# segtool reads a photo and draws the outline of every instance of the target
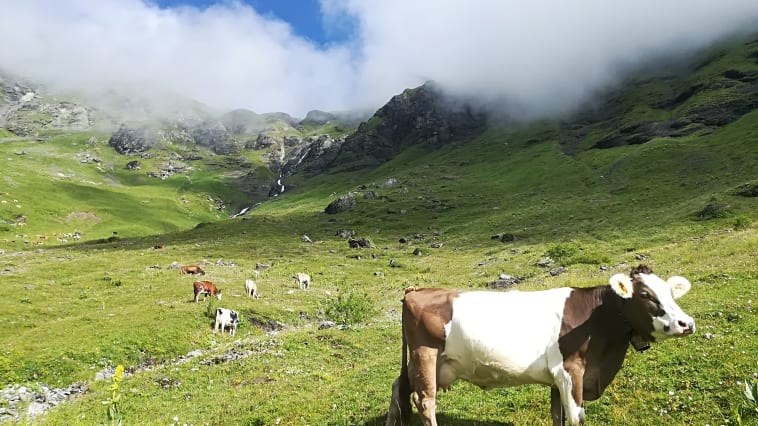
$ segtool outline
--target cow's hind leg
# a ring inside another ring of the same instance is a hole
[[[438,353],[438,349],[430,347],[420,347],[411,353],[412,360],[413,364],[416,368],[414,379],[414,391],[412,395],[413,401],[421,415],[424,426],[437,426],[436,415],[437,370],[436,366]]]
[[[386,426],[395,426],[410,425],[412,411],[410,403],[411,385],[406,371],[402,371],[399,377],[393,382],[392,389],[392,397],[386,423]]]

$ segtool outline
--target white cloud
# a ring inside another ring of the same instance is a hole
[[[735,30],[755,23],[758,18],[758,3],[754,0],[666,0],[579,0],[571,2],[556,0],[380,0],[321,0],[325,23],[341,31],[352,27],[356,36],[346,43],[321,47],[297,36],[287,24],[262,15],[243,3],[223,2],[206,10],[186,7],[165,9],[139,0],[2,0],[3,23],[0,28],[0,68],[47,83],[56,83],[69,88],[94,88],[167,89],[219,108],[247,107],[258,112],[283,111],[302,116],[310,109],[378,108],[394,94],[432,79],[460,93],[512,99],[528,110],[547,112],[567,109],[597,89],[616,82],[625,66],[652,55],[685,50],[704,45]],[[346,19],[356,20],[346,27]]]

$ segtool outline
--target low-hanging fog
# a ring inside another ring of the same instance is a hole
[[[347,41],[324,46],[298,36],[287,23],[259,13],[241,1],[224,1],[207,8],[178,7],[162,8],[147,0],[3,0],[0,33],[0,70],[61,89],[97,93],[112,89],[125,93],[174,93],[220,109],[246,108],[259,112],[283,111],[302,118],[310,109],[333,110],[376,109],[401,90],[431,80],[456,93],[490,100],[506,99],[531,116],[568,111],[596,91],[617,82],[635,63],[699,48],[736,32],[758,30],[758,0],[612,0],[469,0],[320,0],[324,26],[353,29]]]

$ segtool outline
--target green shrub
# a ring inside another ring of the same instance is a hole
[[[749,216],[745,215],[739,215],[734,218],[733,222],[733,226],[735,230],[738,230],[745,229],[749,228],[752,223],[752,219]]]
[[[205,314],[205,316],[209,318],[214,319],[216,318],[216,314],[217,304],[218,299],[214,296],[206,296],[207,302]]]
[[[725,218],[731,216],[731,208],[729,205],[712,203],[707,205],[695,215],[699,220],[707,220]]]
[[[753,383],[749,380],[745,380],[745,387],[744,391],[745,401],[741,404],[734,408],[733,412],[736,424],[740,426],[744,424],[754,424],[750,421],[746,422],[745,420],[749,419],[753,419],[758,416],[758,383]]]
[[[592,251],[585,251],[587,252],[582,252],[575,256],[569,259],[568,264],[585,264],[596,265],[610,263],[610,259],[607,255]]]
[[[553,259],[557,262],[565,264],[570,258],[574,256],[578,253],[579,249],[575,244],[571,243],[557,243],[548,249],[546,253],[547,256]]]
[[[363,293],[355,293],[350,292],[343,294],[339,294],[335,297],[330,298],[323,302],[322,308],[326,319],[333,321],[339,324],[350,325],[357,324],[374,313],[373,302],[367,294]]]

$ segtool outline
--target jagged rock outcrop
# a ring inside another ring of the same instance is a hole
[[[326,168],[339,167],[351,169],[377,166],[389,160],[410,145],[423,145],[432,149],[440,147],[451,141],[480,134],[486,128],[486,116],[483,112],[460,100],[447,97],[436,84],[429,82],[415,89],[409,89],[394,97],[368,120],[360,125],[356,132],[346,138],[345,142],[331,152],[327,149],[316,163],[309,163],[301,169],[315,173]]]
[[[155,145],[155,138],[148,129],[142,128],[133,128],[123,125],[117,131],[112,134],[109,140],[109,145],[115,149],[118,153],[126,155],[137,155],[148,150]]]
[[[281,166],[280,175],[283,178],[300,171],[317,173],[325,169],[334,159],[340,148],[346,141],[345,137],[333,138],[329,135],[310,136],[303,141],[298,139],[300,141],[299,146],[292,150],[288,156],[287,161]]]
[[[0,98],[0,127],[3,127],[19,136],[34,136],[41,130],[76,131],[82,131],[90,128],[94,125],[93,109],[70,101],[60,101],[40,94],[42,89],[31,84],[0,75],[0,91],[2,91]]]
[[[125,169],[128,170],[140,170],[141,168],[141,163],[138,161],[136,160],[128,162],[125,166]]]
[[[267,134],[261,133],[254,139],[250,139],[245,143],[244,148],[248,150],[259,150],[269,148],[279,143],[275,137]]]
[[[325,209],[325,213],[330,214],[335,214],[343,212],[349,210],[357,205],[357,201],[356,197],[354,193],[350,192],[337,198],[337,199],[331,202]]]
[[[226,155],[237,154],[240,149],[221,121],[204,121],[195,125],[188,129],[191,136],[197,144],[209,148],[215,153],[221,155]]]

